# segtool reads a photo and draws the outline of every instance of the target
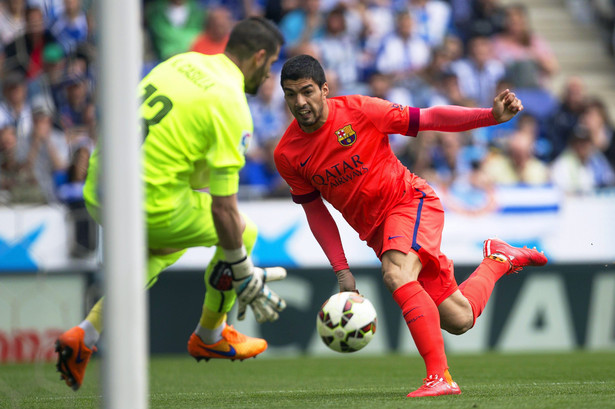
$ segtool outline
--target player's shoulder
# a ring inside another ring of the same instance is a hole
[[[334,107],[339,108],[343,108],[349,110],[360,110],[366,105],[379,101],[379,99],[375,97],[365,95],[357,94],[350,94],[352,95],[337,96],[328,99]]]
[[[370,97],[364,95],[358,94],[348,94],[350,95],[345,95],[328,98],[329,101],[334,104],[340,106],[353,106],[354,104],[361,103]]]
[[[287,149],[288,145],[292,143],[292,141],[298,138],[301,131],[295,118],[290,123],[282,136],[279,141],[274,150],[274,152],[282,152]]]
[[[304,134],[297,122],[296,119],[293,119],[278,142],[274,150],[274,158],[286,157],[291,156],[299,149],[305,146]]]

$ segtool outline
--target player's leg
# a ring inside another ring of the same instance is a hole
[[[393,297],[399,306],[415,344],[425,363],[427,374],[422,387],[407,396],[412,397],[435,396],[460,393],[460,390],[449,374],[442,333],[440,327],[440,319],[438,309],[434,301],[417,280],[422,265],[418,255],[413,252],[406,254],[394,250],[383,253],[383,276],[388,289],[393,292]]]
[[[69,386],[76,390],[82,385],[86,369],[92,353],[96,351],[96,346],[103,329],[103,298],[101,298],[92,308],[83,321],[78,325],[63,333],[56,342],[56,351],[58,355],[57,369],[61,376]],[[157,255],[149,254],[147,262],[147,275],[145,281],[147,289],[151,287],[157,280],[159,274],[165,269],[177,261],[186,250],[183,250],[169,254]]]
[[[230,268],[223,260],[222,249],[217,249],[205,272],[206,292],[200,320],[188,343],[188,352],[198,360],[214,358],[227,359],[243,359],[255,356],[266,349],[267,345],[265,340],[246,336],[236,331],[233,327],[226,324],[227,314],[235,303],[236,294],[232,287]],[[211,195],[192,191],[189,201],[190,205],[178,210],[170,222],[173,235],[157,234],[154,243],[168,247],[186,248],[202,246],[213,247],[217,245],[218,238],[211,211]],[[243,241],[249,255],[254,245],[257,235],[257,226],[242,213],[242,219],[244,223]]]
[[[188,343],[188,351],[198,362],[202,359],[245,359],[253,357],[261,353],[268,347],[264,339],[249,337],[240,333],[231,326],[226,323],[227,315],[235,303],[236,295],[230,280],[230,267],[223,260],[223,254],[221,249],[217,248],[214,257],[210,262],[205,274],[206,293],[201,317],[197,326]],[[246,215],[242,214],[242,218],[245,223],[245,227],[242,238],[248,254],[252,252],[257,236],[257,227]]]
[[[500,239],[489,239],[484,241],[483,260],[477,268],[464,282],[459,285],[459,290],[442,302],[439,306],[442,324],[442,328],[453,334],[461,334],[472,328],[484,309],[494,288],[496,282],[504,275],[520,271],[524,266],[538,266],[546,264],[547,260],[543,254],[534,249],[512,247]]]
[[[69,387],[76,391],[81,387],[90,358],[96,350],[95,344],[99,337],[102,330],[102,300],[99,300],[92,309],[85,320],[78,325],[66,331],[58,337],[55,343],[55,350],[58,355],[56,369]],[[97,204],[86,201],[86,207],[90,215],[100,224],[100,210]]]
[[[383,278],[386,286],[392,293],[395,300],[399,306],[418,350],[425,362],[427,374],[443,374],[448,367],[444,349],[444,345],[440,325],[440,319],[436,305],[417,280],[422,267],[419,257],[413,251],[407,254],[394,250],[390,250],[383,254],[382,261]]]
[[[455,284],[441,288],[438,279],[440,275],[439,252],[443,219],[443,212],[439,201],[431,189],[426,184],[423,189],[415,191],[415,196],[406,203],[390,212],[383,226],[381,256],[383,267],[383,278],[388,289],[393,293],[393,297],[399,306],[418,350],[425,362],[426,376],[423,386],[408,395],[409,397],[432,396],[461,393],[459,387],[451,379],[446,358],[437,304],[457,288]],[[428,292],[424,286],[423,281],[438,282],[432,286],[438,291],[437,295]]]

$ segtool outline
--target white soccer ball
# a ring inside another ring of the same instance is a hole
[[[316,323],[318,332],[325,344],[332,350],[345,353],[358,351],[366,346],[371,340],[376,332],[377,320],[377,313],[372,303],[366,298],[353,292],[342,292],[333,295],[323,304],[318,314]]]

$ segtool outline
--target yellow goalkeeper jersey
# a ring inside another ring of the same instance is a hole
[[[253,131],[253,124],[244,90],[244,77],[238,67],[223,54],[211,55],[190,52],[177,55],[156,66],[140,83],[142,101],[141,112],[143,119],[143,176],[146,199],[145,207],[149,218],[165,215],[188,201],[192,190],[208,188],[211,195],[224,196],[235,194],[238,190],[239,172],[245,162],[244,154]],[[97,148],[91,157],[84,194],[85,199],[89,204],[99,207],[99,199],[97,195],[99,158]]]

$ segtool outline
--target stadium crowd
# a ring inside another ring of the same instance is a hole
[[[603,100],[588,94],[582,77],[569,77],[559,95],[550,91],[550,81],[560,67],[548,43],[532,28],[525,5],[502,3],[497,0],[143,0],[144,74],[159,62],[181,52],[193,51],[211,54],[222,52],[233,24],[247,15],[263,15],[276,23],[287,39],[275,72],[289,56],[305,53],[315,56],[325,67],[332,96],[356,93],[377,96],[399,104],[420,107],[447,104],[488,107],[498,91],[509,87],[521,98],[526,110],[509,123],[460,134],[425,132],[417,139],[391,134],[391,143],[402,163],[467,209],[485,206],[486,193],[498,186],[527,185],[554,185],[567,194],[584,194],[615,185],[615,153],[614,128]],[[64,203],[75,211],[83,211],[82,189],[89,155],[97,140],[96,79],[96,19],[92,0],[1,0],[0,5],[0,90],[0,204]],[[288,190],[273,165],[273,150],[291,118],[284,101],[277,74],[268,79],[256,96],[248,98],[254,121],[254,133],[241,179],[241,198],[245,200],[288,195]]]

